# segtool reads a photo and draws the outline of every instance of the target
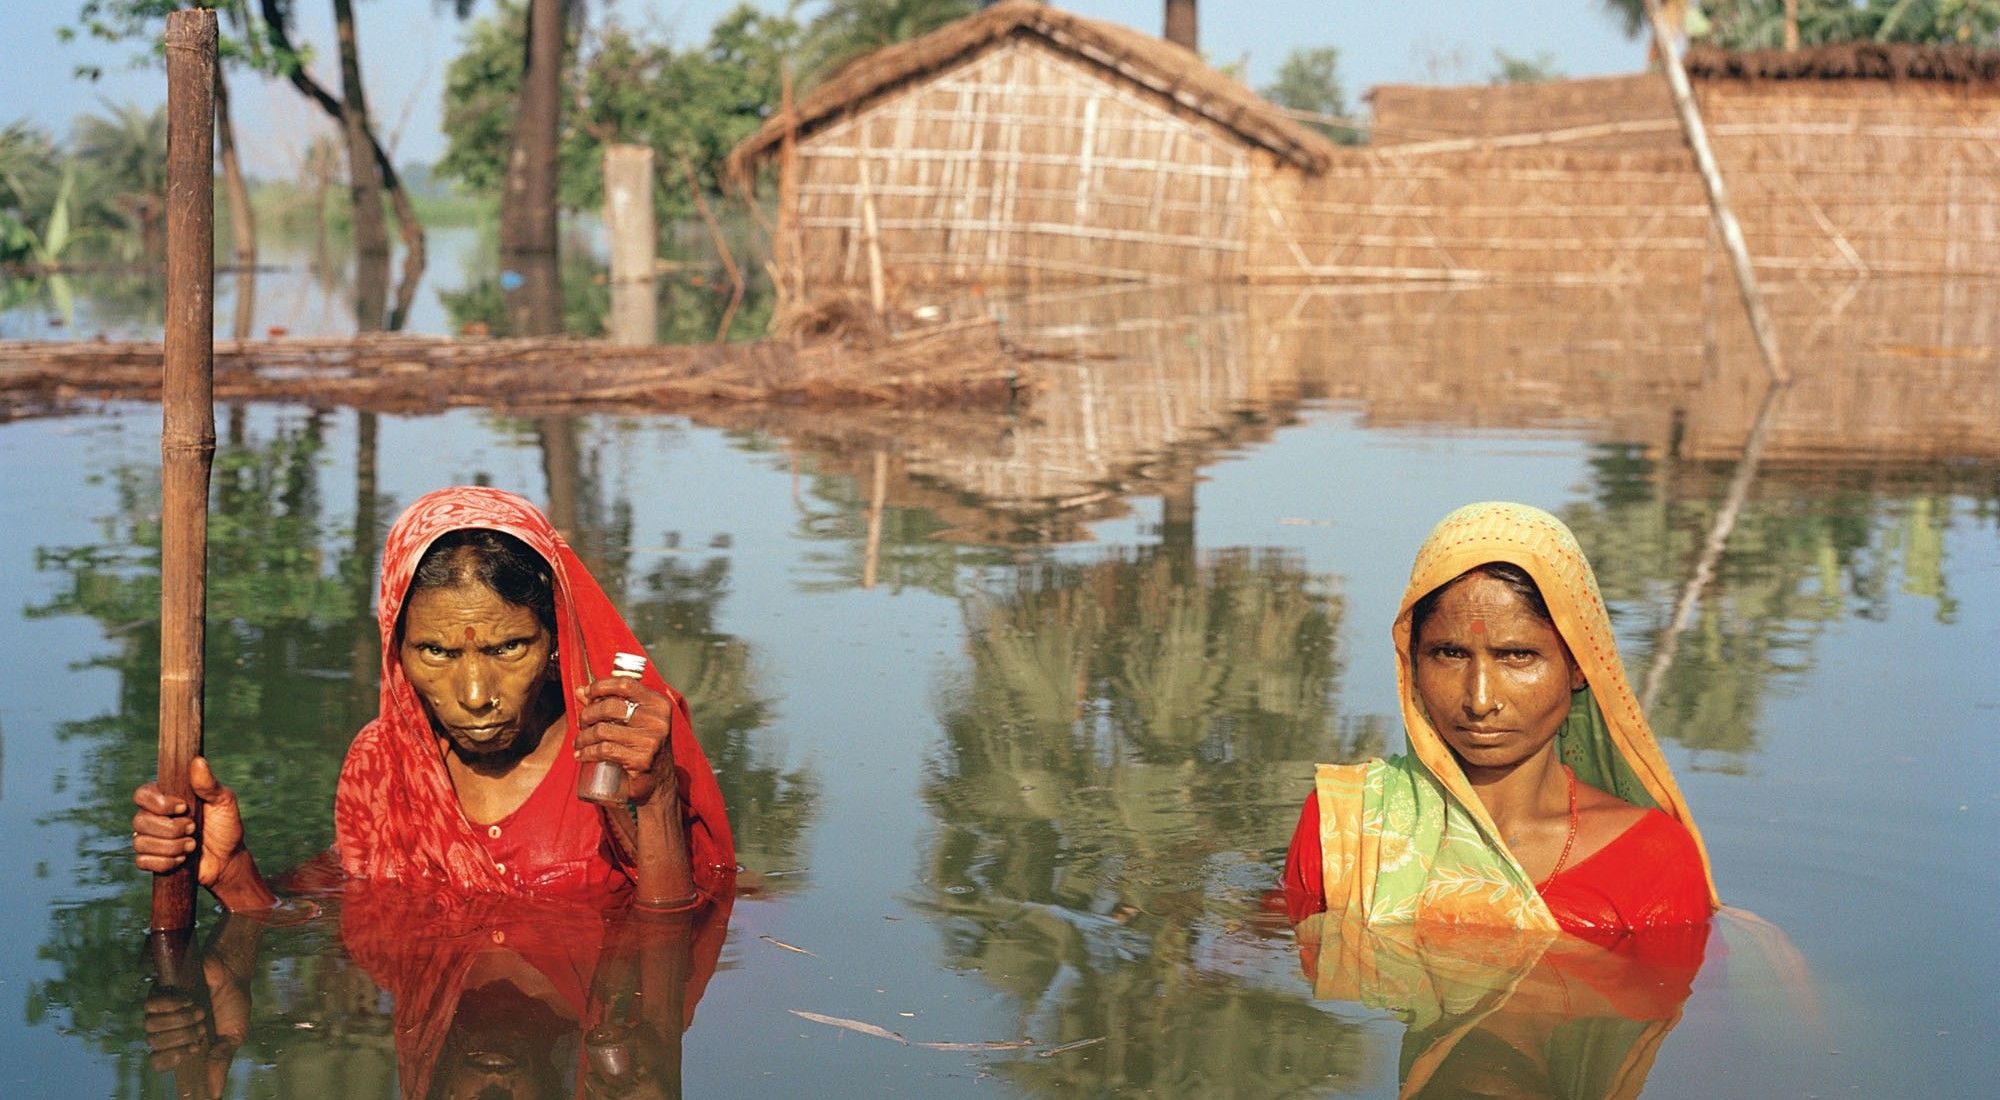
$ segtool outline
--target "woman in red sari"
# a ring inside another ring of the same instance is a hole
[[[1566,526],[1542,510],[1490,502],[1462,508],[1442,521],[1419,552],[1394,630],[1408,754],[1359,764],[1322,765],[1292,842],[1282,881],[1293,922],[1323,911],[1366,927],[1448,924],[1567,932],[1603,942],[1640,929],[1704,924],[1718,905],[1699,833],[1623,673],[1606,612],[1589,565]]]
[[[385,549],[378,612],[384,655],[378,717],[356,736],[341,772],[335,802],[335,854],[345,875],[456,892],[570,899],[609,908],[631,899],[637,861],[632,816],[576,797],[579,769],[606,760],[622,768],[631,805],[664,818],[671,897],[644,899],[655,908],[688,907],[730,894],[735,870],[732,842],[719,788],[691,729],[686,703],[650,664],[640,679],[612,675],[614,653],[644,653],[634,635],[575,554],[541,513],[519,496],[486,487],[460,487],[433,492],[414,503],[392,526]],[[261,910],[277,903],[245,843],[235,797],[197,757],[189,778],[203,810],[198,877],[228,910]],[[135,791],[134,846],[137,866],[156,873],[173,870],[197,850],[191,809],[149,782]]]

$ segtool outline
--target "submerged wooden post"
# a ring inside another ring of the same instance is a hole
[[[781,138],[778,191],[778,239],[774,244],[779,281],[778,305],[781,310],[788,304],[797,307],[804,303],[804,262],[798,172],[797,138],[798,120],[795,108],[789,65],[781,68],[781,112],[785,122],[785,129]]]
[[[657,340],[658,304],[655,279],[658,238],[654,198],[654,153],[650,146],[615,144],[605,147],[603,163],[604,195],[604,221],[610,249],[611,316],[610,335],[613,342],[625,345],[650,345]]]
[[[858,161],[858,197],[864,246],[867,258],[871,306],[876,316],[887,319],[886,286],[876,205],[874,201],[871,180],[872,168],[869,160],[865,156]]]
[[[879,554],[886,501],[888,467],[886,451],[879,448],[873,454],[873,474],[864,553],[862,588],[873,588],[877,582]]]
[[[1723,182],[1688,80],[1673,33],[1659,0],[1644,0],[1657,48],[1683,130],[1707,194],[1712,217],[1732,265],[1745,310],[1769,375],[1778,384],[1789,382],[1789,375],[1781,356],[1774,329],[1738,223],[1728,203]]]
[[[205,580],[208,487],[215,440],[212,381],[214,246],[213,203],[214,95],[217,33],[214,10],[187,10],[168,14],[165,44],[168,85],[167,250],[162,439],[160,704],[158,738],[158,783],[166,794],[197,806],[189,782],[190,760],[201,752],[203,735]],[[157,930],[179,930],[193,926],[197,861],[189,858],[180,870],[155,877],[150,926]]]
[[[729,248],[718,223],[706,200],[690,159],[683,151],[680,157],[680,163],[693,203],[707,228],[719,260],[731,282],[732,296],[718,324],[714,339],[718,343],[723,342],[745,295],[746,287],[740,270]],[[750,205],[755,208],[754,199]]]

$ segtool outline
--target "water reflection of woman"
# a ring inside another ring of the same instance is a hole
[[[1536,932],[1455,925],[1365,925],[1322,912],[1300,924],[1301,957],[1317,997],[1359,1002],[1389,1012],[1405,1025],[1398,1066],[1401,1097],[1504,1097],[1513,1100],[1606,1100],[1639,1096],[1664,1037],[1676,1026],[1701,964],[1710,929],[1703,922],[1637,932],[1611,950],[1548,930]]]
[[[631,897],[638,854],[631,814],[577,799],[578,771],[593,760],[619,766],[641,822],[660,823],[671,897],[644,899],[662,909],[728,895],[734,872],[733,848],[719,788],[691,729],[686,704],[651,665],[640,679],[610,675],[615,652],[644,653],[609,599],[546,518],[519,496],[487,488],[459,487],[425,495],[400,516],[387,537],[377,616],[384,650],[378,717],[359,733],[347,754],[335,796],[335,856],[344,875],[469,893],[564,898],[611,908]],[[198,877],[230,911],[269,908],[277,899],[250,856],[234,796],[197,757],[189,779],[204,808]],[[135,791],[134,846],[138,867],[155,873],[175,869],[197,848],[190,810],[149,783]]]
[[[651,1097],[680,1095],[682,1035],[717,963],[725,936],[730,900],[671,917],[631,919],[570,902],[496,895],[419,894],[357,882],[344,891],[340,932],[347,951],[392,998],[401,1095],[408,1097]]]
[[[1291,844],[1282,884],[1294,922],[1321,911],[1368,926],[1437,922],[1565,931],[1604,942],[1638,929],[1705,923],[1718,903],[1691,816],[1624,676],[1595,577],[1570,531],[1551,515],[1519,504],[1487,503],[1462,508],[1440,522],[1418,554],[1394,630],[1408,755],[1350,765],[1322,765]]]

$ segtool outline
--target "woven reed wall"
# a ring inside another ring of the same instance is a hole
[[[1380,89],[1375,101],[1382,127],[1374,169],[1393,194],[1401,189],[1380,165],[1408,164],[1411,181],[1464,174],[1465,185],[1430,187],[1433,209],[1406,213],[1408,202],[1360,202],[1338,184],[1301,194],[1301,212],[1361,210],[1369,224],[1347,236],[1397,240],[1403,255],[1439,257],[1431,236],[1450,244],[1461,237],[1453,205],[1478,195],[1528,202],[1526,223],[1493,229],[1491,243],[1457,266],[1528,278],[1628,271],[1635,259],[1648,278],[1691,279],[1711,262],[1689,243],[1684,211],[1703,205],[1662,80],[1641,76],[1496,87]],[[1699,81],[1696,90],[1728,192],[1757,265],[1771,275],[2000,274],[2000,85],[1913,80],[1717,80]],[[1580,218],[1566,245],[1586,254],[1530,258],[1510,266],[1504,254],[1525,241],[1554,244],[1544,212],[1567,193]],[[1634,159],[1649,149],[1666,175],[1685,177],[1686,185],[1633,191],[1624,186]],[[1538,192],[1524,181],[1553,166],[1575,175]],[[1628,235],[1588,229],[1598,217],[1638,219]],[[1610,150],[1627,152],[1601,161],[1606,179],[1593,181],[1589,157]]]
[[[1014,37],[958,66],[904,87],[799,143],[800,216],[808,283],[867,281],[861,171],[866,164],[885,268],[892,283],[904,288],[945,282],[1010,283],[1173,277],[1235,278],[1244,272],[1249,183],[1265,159],[1208,121],[1191,118],[1142,90],[1110,81],[1035,39]]]
[[[1637,131],[1576,134],[1563,143],[1567,150],[1605,152],[1657,151],[1680,148],[1680,138],[1666,84],[1657,74],[1645,73],[1622,76],[1487,86],[1382,85],[1371,90],[1370,144],[1381,147],[1534,132],[1563,131],[1622,123],[1639,125]],[[1650,125],[1665,121],[1666,128]]]
[[[1636,282],[1664,271],[1698,272],[1708,245],[1708,210],[1684,155],[1641,154],[1596,156],[1544,152],[1455,152],[1408,158],[1356,149],[1317,178],[1260,180],[1253,193],[1251,277],[1265,282],[1352,279],[1585,282]]]
[[[1702,106],[1750,249],[1761,267],[1777,271],[1843,275],[1936,274],[2000,275],[2000,87],[1913,82],[1849,81],[1832,82],[1714,81],[1701,85]]]

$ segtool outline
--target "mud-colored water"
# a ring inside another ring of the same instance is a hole
[[[484,480],[546,503],[690,702],[729,802],[747,882],[698,1005],[651,993],[694,1018],[678,1044],[659,1028],[649,1065],[692,1095],[1394,1095],[1405,1080],[1512,1095],[1603,1095],[1639,1081],[1650,1096],[1978,1096],[1989,1090],[2000,954],[1992,935],[1991,871],[2000,775],[2000,493],[1993,446],[1993,321],[1873,287],[1844,304],[1804,294],[1781,308],[1793,346],[1805,380],[1769,414],[1762,465],[1736,479],[1761,396],[1736,328],[1610,296],[1271,296],[1219,291],[1004,305],[1017,339],[1093,353],[1064,364],[1032,410],[1007,424],[746,413],[703,424],[665,415],[518,422],[468,412],[404,419],[276,406],[224,412],[214,480],[208,749],[239,792],[260,862],[283,869],[329,844],[331,787],[348,739],[374,708],[372,572],[383,529],[401,506],[437,485]],[[1724,899],[1769,921],[1720,920],[1683,1003],[1669,976],[1593,974],[1552,955],[1421,998],[1348,987],[1262,910],[1315,763],[1400,748],[1388,627],[1416,544],[1456,504],[1518,498],[1563,514],[1594,558],[1634,682],[1652,683],[1654,723],[1706,835]],[[149,1064],[143,882],[125,856],[129,789],[150,773],[157,669],[157,408],[119,405],[88,416],[0,425],[0,598],[9,659],[0,671],[0,928],[0,1090],[9,1095],[172,1095],[176,1080]],[[359,953],[333,911],[296,927],[223,931],[210,1007],[243,1041],[209,1066],[231,1095],[393,1095],[413,1042],[390,1003],[428,989]],[[558,1096],[593,1087],[581,1024],[557,1011],[515,1050]],[[614,950],[590,1011],[615,1015],[637,971]],[[1710,580],[1689,586],[1732,489],[1743,503]],[[517,915],[455,914],[456,935],[500,934]],[[496,994],[487,1017],[543,1019]],[[908,1042],[798,1014],[869,1024]]]

